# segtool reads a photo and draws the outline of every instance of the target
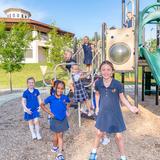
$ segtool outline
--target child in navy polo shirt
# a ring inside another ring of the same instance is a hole
[[[58,154],[55,160],[64,160],[64,157],[62,153],[63,149],[63,133],[68,130],[69,127],[67,117],[66,112],[70,105],[70,101],[68,97],[63,94],[65,87],[65,83],[62,81],[58,81],[55,86],[55,94],[50,96],[43,101],[45,102],[41,104],[41,108],[51,116],[50,125],[50,130],[54,132],[53,137],[53,146],[51,150],[53,152],[59,153]],[[44,105],[50,104],[50,110]]]
[[[83,42],[82,46],[84,53],[84,63],[86,66],[87,72],[91,72],[92,67],[92,63],[93,53],[92,53],[94,49],[93,45],[94,47],[94,45],[89,42],[89,38],[90,37],[86,36],[83,38]]]
[[[40,129],[39,125],[39,121],[40,113],[39,114],[40,108],[39,106],[41,102],[40,94],[39,90],[34,88],[35,86],[35,79],[32,77],[31,77],[27,79],[27,84],[28,88],[23,93],[22,100],[22,104],[24,111],[24,118],[27,122],[28,120],[30,130],[32,135],[32,139],[36,139],[36,137],[39,141],[41,138],[41,136],[39,131]]]
[[[96,160],[97,156],[96,152],[99,145],[101,139],[104,135],[104,132],[111,134],[115,134],[115,139],[118,149],[120,153],[120,159],[118,160],[127,160],[124,149],[124,143],[122,134],[126,129],[125,123],[124,122],[120,105],[120,100],[131,112],[136,113],[140,112],[139,111],[137,107],[133,106],[128,102],[123,93],[123,87],[121,83],[113,78],[112,78],[114,70],[113,64],[112,63],[108,61],[104,61],[100,66],[100,71],[103,77],[96,81],[95,85],[96,95],[96,112],[97,116],[95,128],[96,126],[96,130],[97,128],[95,140],[93,147],[89,160]]]

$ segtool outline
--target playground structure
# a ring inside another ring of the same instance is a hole
[[[151,89],[151,77],[153,77],[155,81],[154,85],[156,89],[155,88],[156,105],[160,104],[159,103],[159,99],[160,73],[160,49],[158,48],[156,52],[152,53],[146,48],[144,38],[144,29],[147,24],[154,24],[158,25],[160,22],[160,3],[158,2],[154,4],[147,6],[143,11],[139,12],[139,0],[136,0],[136,14],[134,13],[135,9],[135,0],[129,0],[126,4],[124,0],[122,0],[122,27],[119,29],[109,29],[107,25],[103,22],[102,27],[101,40],[98,40],[97,32],[95,35],[95,45],[96,51],[94,54],[92,61],[92,67],[91,78],[89,82],[85,83],[85,87],[89,89],[91,94],[91,99],[93,99],[93,89],[94,91],[93,84],[95,79],[100,76],[98,68],[102,61],[107,60],[111,61],[116,69],[115,72],[121,73],[122,77],[121,81],[125,85],[124,78],[126,73],[134,72],[135,78],[135,104],[138,108],[138,67],[142,67],[142,101],[144,101],[144,97],[145,93],[149,92],[149,94],[153,93]],[[79,64],[81,68],[85,70],[83,63],[83,50],[81,46],[77,46],[77,40],[75,37],[74,48],[74,53],[72,58],[76,59],[77,63]],[[129,28],[125,28],[124,25],[126,21],[126,17],[130,3],[132,5],[131,12],[135,17],[132,23],[133,26]],[[69,63],[62,63],[55,66],[53,73],[53,77],[57,80],[57,67],[64,66]],[[79,102],[78,107],[79,126],[81,126],[81,113],[80,111],[81,105]],[[159,35],[158,33],[157,42],[157,47],[159,47]],[[46,72],[43,79],[45,78]],[[68,74],[70,78],[70,74],[68,73]],[[159,33],[159,30],[156,31]],[[44,83],[46,84],[44,79]]]
[[[147,92],[148,90],[148,94],[150,94],[152,93],[151,86],[153,83],[151,83],[151,75],[154,78],[156,83],[154,84],[156,87],[156,104],[158,105],[159,90],[160,82],[160,59],[159,40],[159,33],[158,26],[160,23],[160,13],[159,6],[160,8],[160,3],[156,3],[146,7],[141,13],[140,11],[139,23],[140,21],[139,28],[139,39],[140,57],[141,57],[146,60],[147,63],[150,70],[151,71],[146,71],[146,65],[142,65],[142,100],[144,100],[144,98],[145,88]],[[145,27],[148,24],[156,24],[157,26],[157,49],[155,52],[151,52],[146,48],[144,43],[143,40],[143,34]],[[145,81],[146,81],[146,85],[145,86]],[[150,84],[147,85],[147,82],[148,83]],[[145,79],[146,77],[146,80]]]

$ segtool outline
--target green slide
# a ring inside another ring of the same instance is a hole
[[[142,55],[143,55],[147,62],[149,66],[149,68],[150,68],[154,78],[155,79],[158,86],[160,86],[160,51],[159,49],[155,52],[154,53],[150,52],[145,48],[141,47],[143,48],[140,48],[140,51]]]

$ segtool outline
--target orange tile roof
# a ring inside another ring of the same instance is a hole
[[[9,28],[15,23],[21,22],[25,22],[29,24],[32,28],[37,30],[40,31],[48,33],[52,28],[51,25],[46,24],[41,22],[30,19],[20,18],[0,18],[0,22],[4,22],[8,24],[7,27]],[[62,34],[66,34],[67,33],[71,35],[71,36],[75,36],[74,35],[73,33],[62,30],[60,28],[56,28],[58,29],[58,33]]]

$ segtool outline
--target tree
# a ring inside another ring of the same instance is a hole
[[[155,39],[151,39],[150,42],[150,46],[149,50],[152,52],[155,52],[157,49],[157,40]]]
[[[58,33],[58,31],[57,27],[54,26],[56,25],[52,25],[52,29],[49,33],[49,42],[47,42],[47,43],[49,47],[47,48],[51,51],[48,52],[47,50],[47,56],[51,63],[57,64],[61,62],[63,58],[64,50],[67,48],[71,48],[73,44],[73,39],[71,35],[70,34],[66,34],[62,35]]]
[[[32,34],[31,29],[28,24],[24,23],[25,22],[20,22],[20,23],[13,25],[13,26],[10,31],[7,31],[6,24],[4,23],[0,23],[0,60],[1,66],[9,75],[10,89],[12,93],[12,73],[21,70],[24,64],[21,62],[24,60],[24,56],[27,48],[28,48],[30,43],[33,39],[32,38]]]

